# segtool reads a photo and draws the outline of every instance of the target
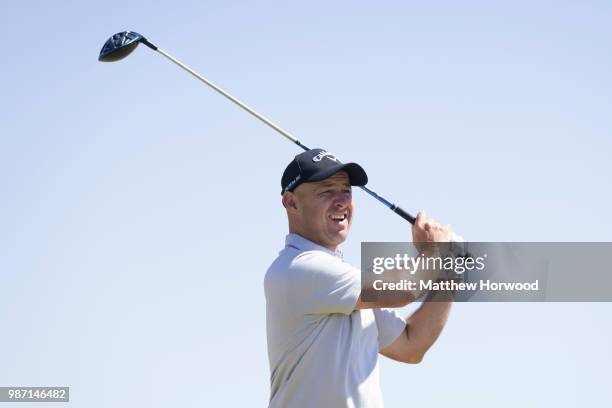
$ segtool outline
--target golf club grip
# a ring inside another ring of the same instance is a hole
[[[450,241],[452,243],[450,247],[455,256],[466,257],[471,257],[471,254],[467,250],[465,246],[465,241],[463,237],[453,232]],[[414,225],[417,219],[411,215],[398,206],[390,208],[396,213],[409,222]]]
[[[402,209],[402,208],[398,206],[395,206],[391,208],[394,212],[409,222],[414,225],[416,218]]]

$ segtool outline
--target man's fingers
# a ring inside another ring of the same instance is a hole
[[[419,241],[426,242],[448,242],[452,233],[452,228],[450,224],[442,225],[432,218],[427,217],[425,211],[419,211],[417,214],[415,223],[413,227],[413,238],[415,242]]]
[[[426,216],[425,211],[422,210],[417,213],[415,224],[419,226],[422,226],[427,217]]]

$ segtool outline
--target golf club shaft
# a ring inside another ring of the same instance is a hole
[[[242,102],[202,76],[192,69],[161,49],[147,42],[145,44],[159,53],[175,64],[177,65],[208,86],[231,101],[238,106],[270,127],[289,140],[305,150],[309,150],[309,148],[302,144],[298,139],[294,137],[288,132],[277,125]],[[364,186],[360,186],[363,190],[413,225],[416,221],[415,217],[408,213],[398,206],[390,202],[372,190]]]

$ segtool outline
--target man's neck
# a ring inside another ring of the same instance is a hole
[[[320,246],[330,250],[334,252],[337,252],[338,245],[333,246],[327,245],[318,241],[316,238],[310,236],[304,231],[298,228],[292,228],[290,225],[289,231],[290,233],[299,235],[300,236]]]

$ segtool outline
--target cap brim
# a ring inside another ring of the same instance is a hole
[[[304,181],[309,182],[314,182],[323,180],[332,176],[338,172],[343,170],[347,172],[351,185],[356,186],[364,186],[368,183],[368,178],[366,172],[359,164],[355,163],[342,163],[324,170],[316,173]]]

